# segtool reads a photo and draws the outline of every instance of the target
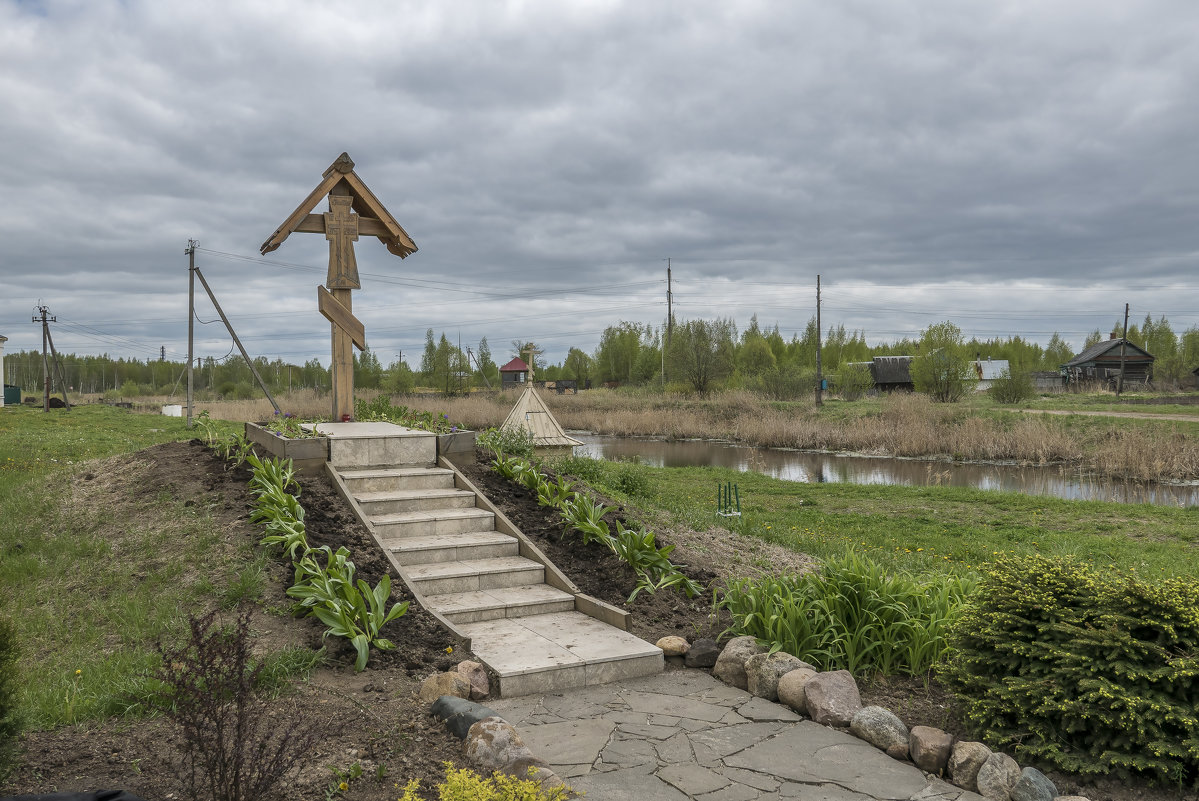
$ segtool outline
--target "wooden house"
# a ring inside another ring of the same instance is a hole
[[[993,360],[989,358],[985,360],[979,359],[971,363],[978,382],[974,390],[982,392],[990,389],[995,380],[1002,378],[1004,374],[1009,372],[1009,362],[1005,360]]]
[[[1093,381],[1115,384],[1120,375],[1123,350],[1124,384],[1143,384],[1151,380],[1154,357],[1142,348],[1113,334],[1109,340],[1099,342],[1080,353],[1062,367],[1070,384]]]
[[[510,362],[499,368],[501,379],[501,390],[525,387],[529,380],[529,367],[521,358],[513,358]]]
[[[871,374],[876,388],[881,391],[913,391],[915,387],[910,372],[911,356],[875,356],[870,364]]]

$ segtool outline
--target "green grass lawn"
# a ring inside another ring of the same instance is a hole
[[[38,729],[125,713],[144,690],[147,672],[156,662],[155,641],[183,630],[186,614],[204,611],[252,587],[255,557],[249,548],[226,548],[209,508],[153,489],[152,477],[122,498],[101,497],[81,510],[68,501],[88,460],[133,452],[155,444],[193,437],[182,419],[139,414],[107,406],[83,406],[67,411],[6,407],[0,410],[0,592],[4,614],[15,622],[20,651],[20,707],[28,726]],[[118,519],[107,502],[122,513]]]
[[[601,462],[593,483],[643,509],[651,521],[678,523],[700,531],[722,523],[715,514],[717,483],[729,481],[738,486],[743,516],[738,528],[745,533],[821,557],[837,556],[851,548],[883,563],[916,574],[974,572],[1002,554],[1069,555],[1094,565],[1147,576],[1192,576],[1199,572],[1199,508],[1185,509],[1136,504],[1070,501],[1011,493],[943,487],[928,488],[839,484],[803,484],[720,468],[662,468]],[[630,470],[642,478],[629,481]]]

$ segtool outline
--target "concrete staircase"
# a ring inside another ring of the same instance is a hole
[[[627,613],[584,595],[445,458],[437,459],[437,436],[385,423],[320,424],[318,430],[329,437],[329,468],[333,480],[382,548],[419,603],[470,642],[472,652],[498,674],[501,696],[515,696],[604,683],[659,672],[664,661],[661,650],[627,632]]]

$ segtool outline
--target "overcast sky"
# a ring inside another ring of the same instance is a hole
[[[676,318],[732,316],[743,329],[752,314],[790,338],[814,314],[816,275],[822,275],[823,323],[863,330],[871,343],[901,338],[947,318],[979,338],[1018,334],[1043,343],[1056,330],[1079,348],[1087,331],[1110,328],[1129,302],[1134,322],[1165,314],[1177,332],[1199,323],[1199,4],[1192,0],[687,0],[683,2],[233,2],[0,0],[0,184],[7,201],[0,217],[0,326],[8,352],[41,348],[40,327],[30,322],[40,301],[59,319],[51,328],[59,351],[184,359],[187,351],[187,241],[198,239],[197,263],[253,356],[329,362],[329,324],[316,312],[316,285],[325,281],[328,247],[323,236],[298,232],[266,258],[257,249],[306,196],[341,151],[420,248],[402,261],[369,236],[355,245],[363,283],[352,303],[384,365],[400,353],[416,367],[427,327],[474,348],[485,335],[498,363],[508,360],[512,339],[535,340],[555,362],[572,346],[593,352],[605,327],[622,320],[658,325],[666,318],[666,259],[671,259]],[[197,356],[225,357],[232,344],[221,324],[197,324]],[[197,316],[207,322],[218,317],[198,286]]]

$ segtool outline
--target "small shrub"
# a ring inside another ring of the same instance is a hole
[[[543,788],[535,778],[535,769],[530,769],[529,778],[520,778],[497,772],[488,778],[468,769],[455,769],[452,763],[445,762],[445,781],[437,787],[437,797],[443,801],[564,801],[573,796],[569,787]],[[413,779],[406,787],[399,801],[420,801],[418,780]]]
[[[163,660],[157,676],[168,693],[157,702],[160,710],[177,728],[174,744],[182,761],[172,766],[190,797],[218,801],[254,801],[270,797],[316,743],[315,730],[277,724],[268,716],[265,702],[253,693],[263,668],[250,660],[249,610],[241,612],[230,630],[219,628],[215,613],[189,618],[189,638],[176,649],[159,648]]]
[[[1030,374],[1020,370],[1014,373],[1009,369],[1004,369],[998,378],[994,379],[988,391],[996,402],[1004,404],[1015,404],[1033,397],[1035,393],[1034,383]]]
[[[489,428],[479,434],[476,441],[477,445],[497,455],[515,456],[525,459],[532,459],[534,455],[534,447],[531,433],[524,429],[516,430]]]
[[[632,497],[649,495],[650,484],[646,470],[638,461],[623,461],[615,464],[613,468],[614,474],[610,481],[613,487],[626,495]]]
[[[566,456],[556,459],[553,463],[553,467],[556,472],[573,476],[585,482],[592,484],[600,482],[605,474],[606,463],[601,460],[590,457]]]
[[[869,365],[862,363],[854,363],[852,364],[844,364],[839,368],[833,383],[833,389],[845,400],[858,400],[873,388],[874,384]]]
[[[390,422],[405,427],[427,431],[439,434],[452,433],[459,430],[459,426],[450,423],[448,414],[417,410],[404,406],[393,406],[388,395],[378,395],[373,400],[357,399],[355,403],[355,419],[361,422],[372,421]]]
[[[5,778],[14,766],[17,749],[17,739],[21,726],[17,704],[17,683],[16,666],[19,651],[15,626],[8,618],[0,617],[0,779]]]
[[[1084,775],[1136,776],[1175,786],[1199,786],[1199,714],[1194,703],[1199,694],[1199,589],[1193,581],[1166,580],[1152,585],[1132,575],[1101,574],[1074,559],[1033,557],[997,561],[983,581],[976,602],[956,625],[956,654],[945,676],[964,701],[967,718],[989,744],[1013,751],[1020,757]]]

